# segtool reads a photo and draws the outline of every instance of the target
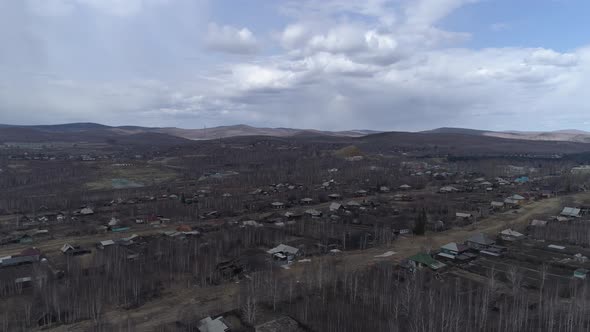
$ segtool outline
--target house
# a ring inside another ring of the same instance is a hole
[[[361,204],[357,201],[353,200],[346,202],[346,207],[349,208],[357,208],[361,207]]]
[[[520,184],[524,184],[529,182],[529,177],[525,176],[523,176],[516,178],[514,181],[515,183]]]
[[[505,204],[504,202],[494,201],[493,200],[490,204],[490,207],[493,209],[500,209],[504,208]]]
[[[448,259],[459,262],[465,262],[473,259],[477,257],[477,255],[473,253],[468,252],[469,248],[465,245],[452,242],[441,247],[440,252],[436,255],[443,259]]]
[[[519,206],[520,202],[511,198],[506,198],[504,201],[504,203],[507,207],[514,208]]]
[[[357,190],[355,193],[356,196],[359,197],[363,197],[367,195],[369,193],[365,190],[364,190],[360,189],[362,190]]]
[[[513,194],[513,195],[509,197],[511,199],[516,201],[520,201],[518,202],[525,200],[525,197],[517,194]]]
[[[115,245],[115,242],[112,240],[103,240],[105,241],[100,241],[97,245],[98,248],[101,249],[106,249],[104,248],[109,247]]]
[[[585,279],[586,279],[589,272],[590,272],[588,269],[581,268],[574,270],[573,276],[574,278]]]
[[[404,185],[400,185],[399,188],[399,189],[404,190],[408,190],[412,188],[411,186],[407,184],[402,184]]]
[[[36,248],[29,248],[24,250],[20,254],[13,256],[8,256],[0,258],[0,266],[3,267],[12,266],[16,266],[26,264],[31,264],[40,260],[41,254],[40,250]]]
[[[207,317],[199,321],[197,325],[199,332],[225,332],[230,330],[229,325],[223,318],[222,316],[221,316],[214,319]]]
[[[80,246],[76,245],[72,245],[68,243],[67,243],[63,245],[61,249],[62,253],[66,255],[77,256],[91,253],[91,250],[86,249],[82,249]]]
[[[247,226],[256,227],[260,227],[264,226],[262,224],[257,222],[253,220],[246,220],[248,221],[243,221],[242,224],[243,227]]]
[[[284,208],[284,203],[280,202],[275,202],[271,203],[271,206],[275,209],[280,209]]]
[[[572,217],[577,218],[581,217],[581,209],[577,208],[568,207],[564,207],[564,208],[560,214],[561,216],[568,217]]]
[[[451,186],[444,186],[439,189],[440,194],[441,193],[450,193],[457,192],[460,190],[455,187]]]
[[[21,244],[33,243],[33,239],[31,235],[27,234],[23,234],[19,239],[18,242]]]
[[[328,197],[329,198],[333,200],[336,200],[341,198],[341,195],[340,194],[332,193],[334,194],[329,194]]]
[[[115,227],[110,227],[110,230],[113,232],[122,232],[127,231],[131,228],[130,227],[124,226],[117,226]]]
[[[93,209],[89,208],[90,207],[86,207],[80,210],[80,214],[85,215],[90,215],[94,214],[94,213]]]
[[[379,189],[379,191],[385,193],[390,192],[390,188],[386,186],[381,186]]]
[[[61,250],[63,254],[65,254],[71,251],[75,250],[75,247],[67,243],[65,244],[64,244],[60,250]]]
[[[434,259],[428,254],[424,253],[419,253],[415,255],[408,258],[408,263],[411,269],[414,270],[418,268],[427,267],[435,271],[443,268],[447,265]]]
[[[312,203],[313,201],[313,199],[311,198],[304,198],[300,200],[301,204],[305,204],[307,205]]]
[[[314,218],[318,218],[322,216],[322,212],[318,210],[312,209],[310,209],[305,211],[305,214],[312,216]]]
[[[330,212],[336,212],[342,210],[343,208],[342,204],[334,202],[330,204],[329,208]]]
[[[498,257],[502,255],[507,249],[508,248],[496,245],[492,245],[487,248],[480,251],[481,254],[484,254],[490,256]]]
[[[301,212],[297,211],[289,211],[285,213],[284,216],[289,219],[298,219],[304,216],[303,215]]]
[[[481,233],[478,233],[471,236],[471,237],[466,240],[466,244],[469,248],[477,250],[483,250],[488,248],[494,244],[495,244],[495,241],[491,239],[485,234]]]
[[[297,257],[301,255],[301,251],[297,248],[287,245],[281,244],[267,251],[267,253],[271,255],[274,260],[283,263],[288,263],[292,261]]]
[[[456,256],[465,252],[470,248],[466,246],[466,245],[453,242],[451,242],[441,247],[441,253],[443,253],[451,255]]]
[[[509,241],[516,241],[524,238],[526,236],[523,234],[518,232],[511,229],[506,229],[500,232],[500,237],[502,240]]]

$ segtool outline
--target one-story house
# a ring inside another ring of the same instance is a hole
[[[441,252],[444,253],[451,255],[456,256],[465,252],[470,248],[466,246],[466,245],[453,242],[450,242],[441,247]]]
[[[271,206],[276,209],[280,209],[284,208],[284,203],[280,202],[275,202],[271,203]]]
[[[105,241],[100,241],[97,245],[98,248],[101,249],[115,245],[115,241],[113,240],[103,240]]]
[[[504,208],[505,204],[504,202],[494,201],[493,200],[490,204],[490,207],[493,209],[500,209]]]
[[[438,261],[433,258],[428,254],[424,253],[419,253],[408,258],[408,262],[411,268],[415,269],[418,268],[427,267],[435,271],[446,267],[446,264]]]
[[[470,248],[477,250],[483,250],[495,244],[495,241],[490,238],[485,234],[481,233],[478,233],[471,236],[471,237],[466,240],[466,245]]]
[[[329,210],[332,212],[336,212],[342,210],[343,208],[342,204],[336,202],[332,202],[329,207]]]
[[[301,251],[297,248],[283,244],[278,245],[278,246],[267,251],[267,253],[271,255],[274,260],[279,262],[288,263],[292,261],[297,257],[301,255]]]
[[[455,187],[451,186],[444,186],[439,189],[440,194],[441,193],[448,193],[457,192],[460,190]]]

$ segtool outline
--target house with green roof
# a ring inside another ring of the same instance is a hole
[[[408,262],[411,268],[418,268],[427,267],[435,271],[443,268],[447,265],[432,258],[429,254],[423,253],[419,253],[408,258]]]

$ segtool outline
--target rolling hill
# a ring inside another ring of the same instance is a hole
[[[333,136],[360,137],[369,134],[378,133],[378,131],[362,130],[340,131],[333,132],[308,129],[276,128],[261,128],[244,125],[223,126],[200,129],[186,129],[171,127],[111,126],[93,123],[71,123],[69,124],[45,125],[0,125],[0,140],[7,141],[37,141],[65,139],[58,134],[82,135],[91,137],[96,135],[101,136],[109,135],[120,136],[154,133],[192,140],[205,140],[244,136],[268,136],[281,137],[304,136]]]
[[[578,130],[563,130],[543,132],[539,131],[490,131],[459,128],[450,128],[446,127],[422,132],[425,133],[448,134],[458,134],[480,136],[485,136],[521,140],[544,141],[560,141],[571,142],[590,143],[590,132]]]

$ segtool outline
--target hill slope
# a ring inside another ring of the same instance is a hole
[[[486,136],[511,139],[522,140],[545,141],[558,141],[573,142],[590,143],[590,132],[587,132],[579,130],[563,130],[543,132],[539,131],[493,131],[477,130],[461,128],[452,128],[445,127],[421,132],[424,133],[447,134],[457,134],[479,136]]]

